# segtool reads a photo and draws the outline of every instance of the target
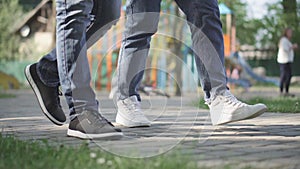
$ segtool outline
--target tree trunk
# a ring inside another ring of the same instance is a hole
[[[289,21],[289,24],[287,25],[292,25],[290,26],[295,27],[298,25],[297,8],[297,1],[295,0],[282,0],[283,11],[284,15],[284,19],[287,21]]]

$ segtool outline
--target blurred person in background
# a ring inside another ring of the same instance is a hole
[[[280,69],[280,95],[283,96],[287,96],[294,97],[294,94],[290,94],[289,92],[289,88],[292,75],[292,64],[294,60],[294,50],[298,49],[298,44],[292,44],[291,41],[293,31],[291,28],[288,28],[284,29],[282,37],[281,37],[278,45],[279,51],[278,49],[277,62],[279,63]]]

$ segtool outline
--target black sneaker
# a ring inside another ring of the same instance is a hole
[[[34,64],[26,66],[25,71],[25,75],[28,81],[36,96],[40,106],[43,112],[54,124],[59,125],[63,125],[66,120],[66,117],[64,113],[60,104],[58,87],[49,87],[44,84],[40,79],[37,73],[36,68],[36,63],[34,63]]]
[[[85,110],[84,110],[73,119],[70,122],[69,127],[67,133],[68,136],[75,137],[83,139],[93,139],[97,138],[108,139],[117,139],[122,138],[123,134],[121,130],[116,128],[106,119],[100,115],[97,111]]]

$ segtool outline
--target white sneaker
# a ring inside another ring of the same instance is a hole
[[[116,118],[116,123],[118,123],[124,126],[129,127],[147,127],[151,126],[151,123],[143,113],[141,112],[140,103],[135,95],[130,97],[124,100],[121,100],[117,102],[118,110]]]
[[[205,103],[210,107],[210,114],[213,126],[214,125],[219,125],[237,121],[249,119],[254,118],[264,113],[267,109],[266,105],[259,103],[260,104],[250,105],[246,104],[238,100],[227,90],[223,95],[219,95],[217,96],[209,102]]]

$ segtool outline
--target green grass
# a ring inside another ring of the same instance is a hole
[[[1,93],[0,91],[0,99],[7,98],[15,98],[16,96],[12,94],[5,93]]]
[[[249,104],[264,103],[268,108],[268,112],[272,112],[289,113],[300,113],[300,99],[298,98],[279,97],[277,98],[267,98],[257,97],[255,98],[248,99],[246,100],[241,100],[244,102]],[[199,107],[204,109],[208,109],[208,106],[204,104],[204,99],[200,100]]]
[[[190,169],[197,168],[197,162],[190,157],[179,153],[170,153],[151,158],[139,159],[133,159],[116,156],[106,152],[98,150],[91,150],[86,144],[76,148],[60,146],[55,147],[51,146],[45,142],[38,142],[20,141],[11,136],[5,137],[0,135],[0,169],[20,169],[18,168],[26,169],[76,169],[93,169],[97,168],[106,169],[132,169],[136,168],[151,169],[169,169],[178,168],[182,169],[186,168]]]
[[[244,101],[247,103],[252,104],[259,103],[263,103],[267,105],[268,109],[269,112],[273,112],[290,113],[300,113],[300,99],[298,98],[288,98],[284,97],[274,98],[270,98],[270,99],[258,97],[259,98],[254,98],[247,100]]]
[[[160,155],[152,158],[136,159],[128,158],[117,156],[101,150],[92,150],[85,144],[78,147],[54,146],[49,145],[46,140],[38,141],[22,141],[17,139],[13,136],[2,136],[0,132],[0,169],[77,169],[130,169],[205,169],[211,169],[206,167],[202,167],[201,163],[197,163],[196,156],[187,155],[186,153],[182,155],[182,151],[176,150],[167,154]],[[219,166],[218,169],[226,169],[237,168],[230,165],[223,166]],[[253,165],[240,168],[243,169],[253,169]]]

